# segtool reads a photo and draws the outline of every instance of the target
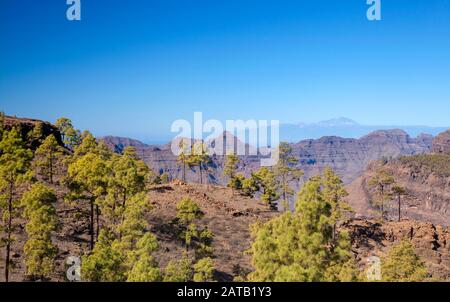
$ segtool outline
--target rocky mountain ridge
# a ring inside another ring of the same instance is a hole
[[[305,179],[319,173],[325,166],[331,166],[343,179],[345,183],[349,183],[358,177],[371,161],[383,158],[394,158],[401,155],[423,154],[430,150],[432,141],[432,135],[421,135],[416,138],[412,138],[405,132],[401,130],[381,130],[369,134],[359,139],[335,137],[335,136],[304,140],[291,145],[294,155],[299,161],[297,167],[305,171]],[[172,152],[169,144],[161,146],[150,146],[137,141],[124,138],[104,137],[103,140],[114,150],[119,150],[128,145],[135,146],[139,154],[150,167],[158,173],[168,172],[172,179],[181,177],[182,169],[177,163],[177,158]],[[222,177],[224,156],[213,156],[212,161],[208,166],[207,176],[210,183],[225,185],[227,180]],[[240,157],[241,161],[239,171],[247,175],[260,168],[261,155],[247,155]],[[197,182],[197,176],[194,169],[190,169],[187,174],[187,181],[192,182]]]

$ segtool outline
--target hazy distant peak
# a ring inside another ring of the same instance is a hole
[[[315,125],[323,127],[349,127],[358,126],[360,125],[356,122],[348,118],[342,117],[338,118],[332,119],[329,120],[321,121],[315,124]]]

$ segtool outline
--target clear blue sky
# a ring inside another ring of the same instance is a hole
[[[96,135],[115,134],[147,139],[158,133],[168,131],[173,119],[191,119],[194,111],[204,111],[205,118],[226,119],[278,119],[287,123],[310,122],[344,116],[365,124],[450,126],[450,0],[382,0],[382,22],[369,22],[366,18],[366,0],[145,0],[82,0],[82,19],[79,23],[66,21],[66,0],[0,0],[0,109],[10,114],[54,121],[59,116],[69,116],[79,128],[92,130]]]

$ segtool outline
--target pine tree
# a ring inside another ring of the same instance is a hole
[[[15,128],[10,131],[4,132],[0,145],[0,209],[2,213],[1,220],[2,224],[0,230],[3,234],[0,243],[6,248],[5,255],[5,281],[9,282],[9,276],[10,268],[12,264],[10,255],[11,249],[11,245],[14,239],[13,235],[15,228],[14,221],[19,215],[19,202],[16,198],[17,194],[17,187],[32,177],[32,173],[30,168],[32,156],[32,152],[26,149],[19,133]]]
[[[178,260],[171,260],[166,267],[164,273],[164,282],[188,282],[192,281],[194,276],[193,263],[191,259],[185,254],[184,254],[182,258]]]
[[[387,255],[382,260],[381,266],[382,276],[382,280],[386,282],[418,282],[423,281],[428,277],[428,273],[426,267],[417,255],[410,241],[404,240],[398,244],[391,248]]]
[[[162,281],[162,275],[157,263],[156,259],[152,255],[152,253],[157,250],[158,246],[157,240],[155,236],[151,233],[147,233],[136,243],[136,250],[132,251],[131,260],[132,258],[131,264],[132,262],[131,270],[129,271],[127,281],[132,282],[155,282]]]
[[[127,197],[144,191],[150,175],[150,171],[147,165],[137,157],[136,150],[134,147],[126,147],[124,150],[123,155],[118,158],[118,160],[113,163],[114,171],[114,184],[121,192],[124,207],[126,204]]]
[[[203,142],[199,142],[193,145],[193,151],[190,158],[189,163],[192,167],[198,166],[199,170],[199,183],[203,185],[203,170],[207,170],[207,166],[211,161],[211,159],[207,151]]]
[[[240,161],[238,156],[234,154],[231,153],[226,156],[226,159],[223,171],[224,176],[229,178],[228,187],[232,188],[232,194],[234,197],[234,192],[239,189],[239,182],[237,182],[236,175],[237,168]]]
[[[378,169],[375,175],[369,180],[369,185],[377,190],[377,198],[375,201],[379,204],[380,208],[381,218],[384,219],[385,215],[385,211],[384,206],[386,201],[389,200],[389,191],[388,189],[395,181],[391,173],[384,169]]]
[[[151,207],[145,192],[140,192],[129,199],[123,213],[123,218],[121,223],[116,226],[116,238],[112,244],[114,250],[123,255],[124,263],[128,281],[137,282],[146,282],[159,281],[161,278],[157,263],[152,254],[158,247],[156,237],[147,230],[149,226],[147,220],[147,216]]]
[[[48,136],[41,145],[35,152],[35,164],[38,170],[38,173],[44,176],[45,179],[49,180],[50,183],[53,184],[53,178],[55,173],[57,169],[57,165],[59,161],[62,157],[64,152],[63,148],[59,146],[56,139],[53,134]]]
[[[130,198],[127,206],[124,211],[123,215],[123,219],[119,225],[117,225],[116,230],[117,237],[120,239],[120,249],[123,251],[129,251],[133,250],[139,240],[144,234],[148,228],[147,216],[151,208],[149,201],[145,193],[143,192],[137,194]]]
[[[108,187],[108,197],[100,201],[100,209],[106,214],[113,224],[117,223],[117,220],[122,217],[125,210],[128,199],[137,194],[145,191],[151,175],[150,169],[148,167],[144,162],[137,157],[136,150],[134,147],[126,147],[122,155],[113,155],[110,162],[112,174]]]
[[[291,181],[300,179],[304,172],[302,170],[292,167],[299,162],[292,154],[292,147],[287,143],[283,142],[278,146],[279,158],[278,162],[275,167],[275,175],[279,180],[281,188],[282,193],[283,205],[285,209],[289,209],[288,202],[288,197],[293,195],[294,192],[290,185]]]
[[[90,221],[89,219],[90,231],[90,248],[93,249],[95,241],[95,232],[98,237],[100,226],[100,213],[99,204],[107,194],[108,185],[112,174],[111,169],[110,160],[112,155],[108,148],[103,144],[97,144],[91,135],[87,134],[83,141],[75,150],[74,158],[68,168],[68,176],[70,180],[69,184],[70,192],[66,198],[69,200],[84,200],[88,201],[90,210],[89,211]],[[96,219],[97,231],[94,230],[95,222],[95,215]]]
[[[392,193],[397,197],[398,205],[398,220],[400,223],[401,219],[401,200],[402,196],[406,195],[407,192],[405,187],[404,187],[400,185],[394,185],[392,188]]]
[[[183,140],[181,140],[179,145],[180,149],[178,154],[177,156],[177,160],[178,164],[182,166],[182,181],[186,183],[186,168],[189,164],[191,157],[192,149],[191,144],[188,144],[184,138]]]
[[[204,214],[196,203],[188,198],[181,200],[177,205],[177,217],[180,223],[180,226],[183,228],[182,237],[185,243],[186,249],[187,251],[192,243],[193,239],[198,237],[198,233],[196,224],[194,223],[196,219],[201,219]]]
[[[261,189],[257,178],[253,174],[251,177],[245,178],[243,175],[239,174],[234,178],[239,182],[242,195],[246,196],[251,197],[253,198],[255,193],[259,191]]]
[[[214,235],[212,231],[210,231],[206,226],[199,234],[198,238],[199,242],[199,245],[196,251],[196,255],[197,259],[199,259],[207,257],[212,257],[213,255],[214,250],[212,246]]]
[[[332,208],[333,230],[334,235],[336,231],[337,224],[342,218],[345,213],[352,213],[353,211],[349,204],[343,199],[348,196],[348,192],[346,190],[343,182],[337,174],[329,167],[325,167],[323,174],[323,192],[325,199],[331,203]]]
[[[192,200],[189,198],[183,198],[177,205],[177,217],[182,225],[183,225],[187,226],[193,222],[198,219],[201,219],[204,215],[197,203],[196,203]]]
[[[45,135],[44,134],[44,126],[42,122],[37,122],[34,126],[32,130],[27,134],[27,140],[30,141],[31,145],[34,146],[41,144]]]
[[[261,199],[268,205],[272,208],[277,208],[275,203],[280,197],[278,193],[279,184],[276,179],[276,175],[270,170],[266,167],[264,167],[252,175],[256,182],[258,187],[262,189]]]
[[[193,281],[196,282],[209,282],[214,281],[214,277],[215,267],[213,259],[209,258],[201,258],[194,266],[194,272]]]
[[[81,143],[82,138],[79,130],[74,129],[72,122],[70,119],[62,117],[57,120],[55,124],[61,134],[62,140],[66,147],[72,150]]]
[[[250,281],[279,281],[283,282],[290,281],[347,281],[351,279],[356,280],[359,274],[357,270],[352,264],[352,255],[350,251],[350,242],[348,234],[344,232],[338,232],[333,236],[334,219],[332,202],[326,198],[322,190],[323,182],[320,177],[315,177],[305,184],[298,196],[294,213],[287,212],[273,219],[267,223],[253,226],[253,235],[255,239],[251,251],[253,257],[252,262],[256,270],[249,275]]]
[[[126,281],[126,270],[125,259],[122,253],[113,248],[112,244],[116,237],[109,231],[102,229],[99,235],[97,243],[92,251],[88,254],[83,256],[82,259],[81,273],[82,281],[89,282],[122,282]]]
[[[82,139],[80,143],[74,149],[74,158],[76,159],[81,157],[89,153],[92,153],[99,154],[99,145],[97,141],[93,135],[88,131],[84,131],[81,136]]]
[[[28,220],[25,228],[28,238],[24,246],[25,264],[27,268],[27,274],[35,278],[42,279],[48,278],[54,270],[54,262],[57,252],[57,247],[51,240],[52,233],[57,227],[57,215],[54,205],[58,200],[53,190],[38,182],[24,195],[21,202],[24,210],[23,216]]]

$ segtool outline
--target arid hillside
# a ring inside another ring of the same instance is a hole
[[[270,210],[257,200],[236,195],[233,197],[231,189],[215,186],[208,187],[195,184],[184,184],[177,181],[169,184],[156,186],[151,189],[149,196],[153,209],[148,218],[152,232],[158,237],[159,247],[156,256],[161,267],[165,266],[170,260],[180,258],[185,249],[180,237],[176,222],[176,206],[179,200],[187,196],[196,201],[205,215],[198,223],[202,227],[207,226],[214,234],[213,245],[217,269],[216,278],[223,281],[232,281],[234,277],[247,273],[252,270],[251,256],[245,253],[251,245],[250,225],[258,221],[265,221],[279,214]],[[396,243],[405,238],[412,239],[412,243],[434,277],[450,280],[450,231],[446,228],[429,223],[406,220],[401,222],[386,222],[381,224],[375,221],[365,220],[350,220],[341,227],[351,233],[354,253],[362,272],[367,266],[369,257],[376,256],[381,257]],[[89,237],[88,233],[87,206],[83,203],[72,205],[60,200],[57,205],[58,213],[60,217],[60,227],[53,239],[58,247],[57,270],[52,276],[52,281],[64,281],[67,267],[64,261],[70,256],[80,256],[88,252]],[[22,249],[26,239],[22,223],[12,250],[15,264],[11,280],[18,281],[26,280]],[[2,248],[0,252],[0,264],[4,256]]]
[[[157,236],[160,245],[156,255],[162,268],[172,259],[180,258],[185,250],[176,222],[176,204],[186,196],[197,202],[205,216],[197,224],[202,227],[206,226],[215,234],[213,243],[217,273],[217,279],[231,282],[235,274],[242,272],[247,272],[251,269],[250,256],[244,253],[251,245],[250,225],[260,220],[264,221],[278,214],[256,200],[237,195],[233,197],[230,189],[222,187],[209,187],[198,185],[183,184],[177,181],[171,184],[161,185],[152,187],[149,193],[149,199],[153,209],[148,217],[152,232]],[[70,256],[80,256],[88,252],[89,239],[88,212],[88,207],[86,203],[79,203],[69,204],[62,199],[66,191],[58,186],[53,187],[58,190],[59,199],[56,205],[60,219],[59,223],[60,227],[53,239],[59,250],[57,260],[57,270],[51,279],[55,281],[64,281],[67,267],[64,261]],[[14,281],[23,281],[25,277],[25,267],[23,261],[23,246],[26,240],[26,234],[24,230],[25,221],[21,221],[20,225],[16,234],[17,239],[14,244],[12,253],[15,264],[11,278]],[[4,250],[0,249],[0,270],[3,269]]]

